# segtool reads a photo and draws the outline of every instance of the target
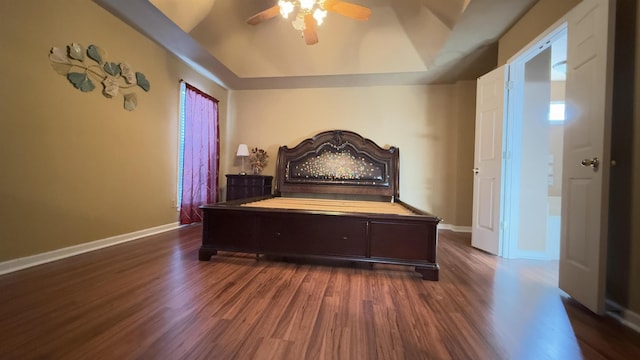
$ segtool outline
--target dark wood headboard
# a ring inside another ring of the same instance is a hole
[[[382,196],[394,198],[399,197],[399,148],[393,147],[386,149],[352,131],[342,130],[333,130],[320,133],[311,138],[305,140],[291,149],[284,145],[279,148],[276,167],[276,194],[296,193],[325,194],[340,194]]]

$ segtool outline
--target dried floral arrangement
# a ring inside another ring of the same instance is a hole
[[[268,162],[269,157],[266,151],[262,149],[257,148],[252,148],[249,156],[249,160],[252,170],[254,174],[260,174],[264,169]]]
[[[92,79],[101,82],[103,86],[102,94],[108,98],[113,98],[122,93],[124,100],[124,108],[129,111],[135,110],[138,101],[136,93],[131,91],[126,93],[122,91],[138,86],[148,93],[150,89],[150,83],[142,72],[134,72],[128,64],[124,62],[117,63],[105,61],[106,53],[99,47],[91,45],[85,50],[83,46],[75,42],[65,48],[54,47],[50,50],[49,59],[54,70],[61,75],[65,76],[73,86],[83,92],[92,92],[96,87]]]

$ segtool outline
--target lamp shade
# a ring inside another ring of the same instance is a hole
[[[236,156],[249,156],[249,152],[248,147],[246,144],[240,144],[238,147]]]

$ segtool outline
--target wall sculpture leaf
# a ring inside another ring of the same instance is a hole
[[[103,86],[104,86],[103,90],[103,94],[105,97],[112,98],[118,95],[120,86],[118,81],[116,77],[111,76],[107,76],[102,82]]]
[[[57,73],[66,77],[73,86],[83,92],[92,92],[96,86],[94,82],[100,83],[103,87],[102,94],[107,98],[113,98],[122,94],[124,98],[124,108],[129,111],[135,110],[138,103],[138,98],[135,92],[125,93],[121,91],[138,86],[146,92],[150,91],[150,82],[142,72],[134,72],[129,64],[125,62],[110,62],[106,60],[106,52],[98,46],[91,44],[85,49],[81,44],[73,43],[65,48],[55,47],[51,48],[49,55],[49,60],[52,67]]]
[[[131,68],[127,63],[121,63],[120,66],[121,70],[121,74],[124,78],[127,84],[136,84],[137,80],[135,74]]]
[[[60,48],[55,47],[51,49],[49,57],[51,65],[56,72],[61,75],[66,76],[70,70],[73,65],[68,59],[67,54],[65,50]]]
[[[94,45],[90,45],[87,50],[87,55],[92,59],[98,63],[101,64],[103,63],[103,59],[105,56],[104,51],[98,47]]]
[[[68,51],[69,57],[76,60],[83,61],[84,59],[84,50],[82,46],[78,44],[74,43],[72,43],[72,44],[68,46]]]
[[[120,75],[121,71],[119,64],[118,64],[111,62],[106,62],[103,67],[106,73],[110,74],[108,75],[116,76]]]
[[[86,73],[81,73],[71,72],[66,75],[68,79],[75,87],[83,92],[89,92],[95,89],[95,85],[93,83],[88,77]]]
[[[135,73],[138,86],[139,86],[144,90],[148,92],[150,89],[150,84],[143,73],[137,72]]]
[[[129,111],[130,111],[134,110],[137,106],[137,97],[136,93],[130,93],[124,95],[124,108]]]

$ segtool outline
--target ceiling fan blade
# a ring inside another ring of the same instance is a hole
[[[262,22],[270,19],[280,14],[280,7],[277,5],[274,6],[258,13],[249,18],[248,18],[246,22],[251,25],[256,25]]]
[[[317,28],[317,24],[315,19],[312,14],[308,14],[304,16],[305,29],[303,31],[303,36],[307,45],[312,45],[318,43]]]
[[[363,21],[367,21],[371,13],[371,9],[358,5],[338,0],[325,0],[324,6],[325,10],[331,11],[350,18]]]

